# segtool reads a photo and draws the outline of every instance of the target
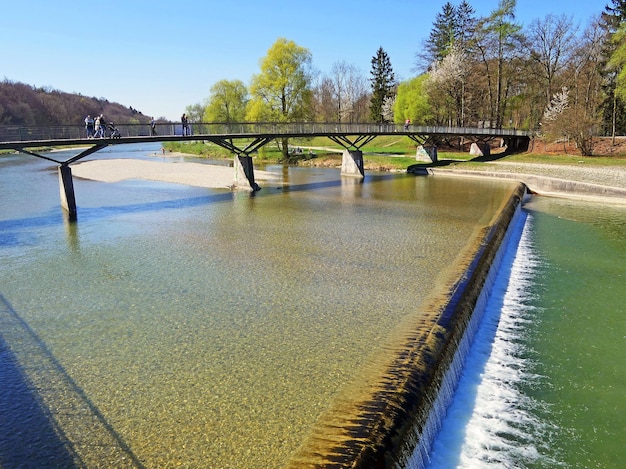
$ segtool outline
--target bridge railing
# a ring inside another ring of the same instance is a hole
[[[403,125],[366,123],[313,123],[309,122],[295,123],[257,122],[253,123],[189,123],[190,135],[220,135],[233,136],[258,135],[289,136],[326,135],[331,134],[350,135],[406,133],[431,135],[520,136],[528,136],[528,132],[508,129],[496,129],[465,127],[411,126],[406,131]],[[38,126],[0,125],[0,142],[70,140],[87,139],[87,132],[84,125],[60,125]],[[149,124],[120,124],[115,126],[107,125],[105,136],[109,137],[115,127],[121,137],[151,137],[151,129]],[[182,136],[182,123],[157,123],[156,128],[156,136]]]

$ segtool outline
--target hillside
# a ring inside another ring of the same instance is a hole
[[[106,120],[118,123],[148,123],[151,118],[130,107],[127,107],[117,103],[112,103],[102,98],[88,97],[77,94],[44,88],[37,88],[26,84],[13,82],[6,79],[0,83],[0,124],[29,125],[83,124],[85,117],[89,114],[93,116],[104,114]]]

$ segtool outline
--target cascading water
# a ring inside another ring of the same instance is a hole
[[[485,369],[485,358],[489,356],[503,303],[510,307],[515,301],[514,295],[520,292],[523,283],[532,272],[533,261],[525,258],[523,263],[517,256],[526,256],[524,249],[529,240],[525,230],[526,215],[519,206],[492,265],[473,313],[431,408],[427,422],[420,434],[418,444],[405,467],[409,468],[440,467],[456,467],[460,456],[451,456],[452,451],[447,447],[441,448],[444,441],[452,439],[456,443],[463,440],[464,428],[458,417],[450,423],[450,415],[456,411],[457,402],[461,401],[466,409],[471,406],[467,401],[477,398],[476,391],[481,378],[481,370]],[[501,442],[489,436],[487,442],[482,439],[469,443],[485,447],[507,446],[507,435],[511,434],[517,438],[522,437],[514,426],[504,422],[500,428],[490,426]],[[523,320],[506,317],[500,326],[503,331],[510,331],[523,326]],[[501,395],[502,407],[484,418],[500,418],[509,402],[506,395]],[[512,361],[515,356],[515,347],[512,341],[509,350],[504,350],[504,355]],[[505,393],[506,388],[501,388],[499,383],[488,382],[481,386],[494,387]],[[505,357],[491,356],[498,363],[506,363]],[[490,457],[479,456],[473,462],[489,461]],[[522,422],[532,418],[529,416],[516,416]],[[476,448],[467,448],[468,453],[477,454]],[[529,377],[520,375],[517,379],[526,379]],[[532,448],[528,452],[536,454],[536,450]],[[441,457],[448,460],[442,464]],[[482,399],[493,399],[488,395]]]
[[[450,389],[443,389],[444,398],[452,402],[442,415],[442,420],[427,460],[422,458],[423,467],[430,468],[525,467],[529,464],[559,466],[559,461],[547,460],[541,448],[550,440],[546,437],[552,430],[547,423],[534,415],[533,409],[538,409],[543,405],[520,392],[520,385],[530,386],[543,378],[531,372],[531,360],[527,350],[520,346],[520,338],[528,324],[533,307],[528,304],[527,287],[532,280],[539,261],[534,255],[529,225],[533,222],[524,215],[520,217],[507,243],[503,247],[504,254],[482,314],[480,326],[472,338],[471,349],[459,348],[459,355],[463,355],[464,368],[454,395],[449,395]],[[541,441],[537,435],[544,435]]]

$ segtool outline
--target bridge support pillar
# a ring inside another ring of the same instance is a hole
[[[252,160],[252,157],[248,155],[236,155],[234,160],[235,172],[235,183],[238,187],[250,189],[252,191],[256,191],[260,190],[260,186],[255,182],[254,171]]]
[[[420,161],[430,163],[435,163],[438,161],[437,146],[433,145],[424,146],[426,145],[419,145],[416,151],[416,161]]]
[[[73,182],[71,168],[67,165],[60,165],[58,169],[60,189],[61,204],[62,208],[66,211],[69,221],[77,221],[77,213]]]
[[[341,175],[349,176],[364,177],[364,172],[363,155],[362,151],[358,150],[347,150],[347,149],[343,151],[342,160]]]

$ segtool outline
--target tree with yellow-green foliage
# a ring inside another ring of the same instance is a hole
[[[246,117],[247,121],[290,122],[309,120],[312,110],[311,102],[312,94],[312,56],[309,50],[285,38],[279,38],[268,51],[267,55],[260,62],[261,72],[252,77],[250,89],[251,98],[247,108]],[[282,139],[282,151],[284,158],[288,158],[288,139]]]
[[[211,87],[210,92],[210,96],[207,101],[207,105],[204,112],[203,121],[208,122],[232,123],[245,121],[246,113],[246,108],[248,101],[248,91],[244,83],[240,80],[220,80]]]
[[[410,80],[400,83],[398,87],[394,110],[394,120],[396,124],[402,124],[409,118],[412,124],[417,125],[425,125],[432,124],[433,116],[433,110],[429,102],[429,97],[426,85],[428,77],[425,73]]]
[[[622,24],[613,36],[612,40],[616,47],[611,56],[609,62],[609,67],[616,72],[616,83],[615,94],[624,101],[626,101],[626,24]]]

